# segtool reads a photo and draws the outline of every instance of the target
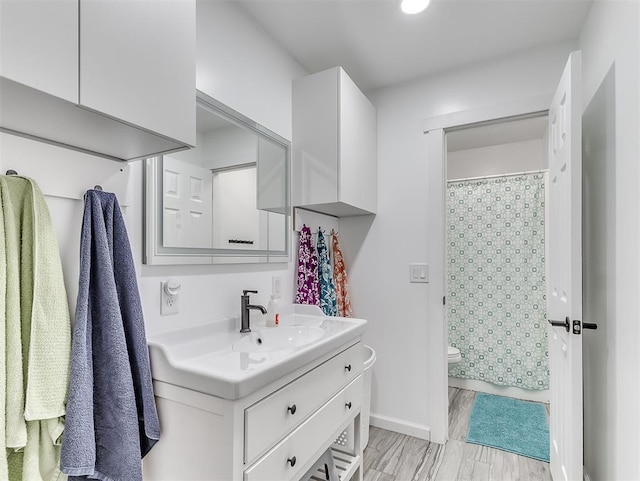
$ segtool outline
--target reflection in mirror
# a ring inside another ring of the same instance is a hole
[[[147,191],[145,259],[147,263],[157,264],[236,262],[282,262],[288,259],[289,183],[290,143],[204,94],[197,92],[197,148],[147,160],[145,173]]]

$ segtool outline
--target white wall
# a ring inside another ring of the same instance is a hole
[[[585,468],[592,481],[619,480],[636,480],[640,478],[640,378],[638,374],[639,356],[640,282],[639,182],[640,96],[639,92],[640,40],[640,2],[630,1],[595,1],[580,36],[580,45],[583,52],[583,89],[586,188],[588,192],[584,242],[586,251],[584,256],[585,282],[584,319],[600,324],[598,331],[584,334],[585,404]]]
[[[462,150],[447,153],[447,179],[456,179],[540,170],[547,169],[548,165],[546,148],[547,144],[543,139],[537,139]]]
[[[412,262],[429,262],[427,255],[434,219],[442,219],[443,213],[432,212],[428,203],[429,179],[425,137],[422,132],[422,121],[426,118],[457,111],[471,109],[554,91],[569,53],[576,46],[571,43],[562,43],[494,60],[423,80],[382,89],[368,93],[378,112],[378,214],[373,218],[351,218],[340,222],[342,244],[350,271],[351,297],[355,314],[370,321],[364,340],[378,352],[373,374],[372,417],[380,416],[400,429],[425,434],[433,424],[446,426],[446,420],[438,419],[429,404],[430,380],[434,374],[428,362],[428,351],[443,339],[428,338],[429,326],[443,320],[428,318],[428,297],[431,289],[444,295],[443,278],[431,278],[430,284],[409,284],[408,265]]]
[[[197,0],[197,88],[283,137],[291,140],[291,80],[308,74],[238,6],[230,2]]]
[[[241,290],[256,289],[261,292],[252,299],[257,303],[266,305],[270,294],[272,275],[282,277],[283,302],[293,302],[293,264],[202,266],[141,266],[143,221],[142,212],[142,161],[123,164],[0,133],[0,169],[14,169],[31,176],[46,187],[47,199],[58,235],[69,299],[74,307],[77,290],[79,239],[82,217],[82,193],[97,183],[103,183],[106,190],[117,192],[122,204],[127,204],[126,217],[133,252],[136,259],[141,294],[148,334],[169,328],[227,316],[239,317]],[[197,4],[198,25],[197,46],[198,50],[197,87],[217,99],[282,136],[291,140],[291,80],[307,73],[287,53],[260,30],[240,8],[232,4],[202,1]],[[172,276],[182,282],[180,315],[160,317],[160,282]],[[71,196],[75,199],[57,198],[58,195]]]

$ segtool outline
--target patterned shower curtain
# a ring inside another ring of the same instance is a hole
[[[535,390],[548,389],[548,350],[547,346],[544,226],[544,174],[538,173],[487,179],[449,182],[447,188],[448,225],[447,238],[448,265],[447,270],[447,295],[449,344],[460,349],[463,360],[449,374],[454,377],[483,380],[496,384]]]

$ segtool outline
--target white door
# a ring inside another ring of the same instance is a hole
[[[162,246],[170,247],[212,248],[212,175],[211,170],[164,155],[163,160],[163,231]]]
[[[547,306],[550,323],[548,332],[549,342],[551,408],[550,431],[551,436],[550,455],[550,466],[554,481],[583,481],[583,437],[582,360],[582,268],[581,235],[581,97],[580,89],[581,69],[581,52],[574,52],[570,56],[549,111],[549,201]]]

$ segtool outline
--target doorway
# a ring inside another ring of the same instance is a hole
[[[582,328],[592,327],[582,321],[582,292],[581,193],[582,189],[581,112],[581,52],[571,53],[554,94],[519,100],[474,110],[462,111],[427,119],[423,123],[423,131],[426,135],[425,150],[427,154],[429,175],[428,202],[433,215],[434,235],[427,246],[427,254],[435,281],[427,296],[429,304],[428,314],[436,321],[429,324],[428,335],[435,340],[428,358],[435,363],[428,373],[435,387],[428,400],[434,411],[443,413],[443,418],[433,423],[432,440],[447,439],[447,339],[444,304],[445,286],[445,194],[447,142],[445,134],[462,127],[544,113],[549,116],[549,197],[547,241],[550,262],[546,263],[548,291],[550,390],[554,407],[550,421],[551,457],[551,471],[557,479],[581,479],[583,470],[582,395]]]
[[[445,202],[445,274],[446,296],[445,317],[447,325],[449,386],[473,391],[547,403],[549,399],[549,371],[546,314],[545,257],[547,142],[548,119],[546,115],[510,118],[446,131],[447,152]]]

